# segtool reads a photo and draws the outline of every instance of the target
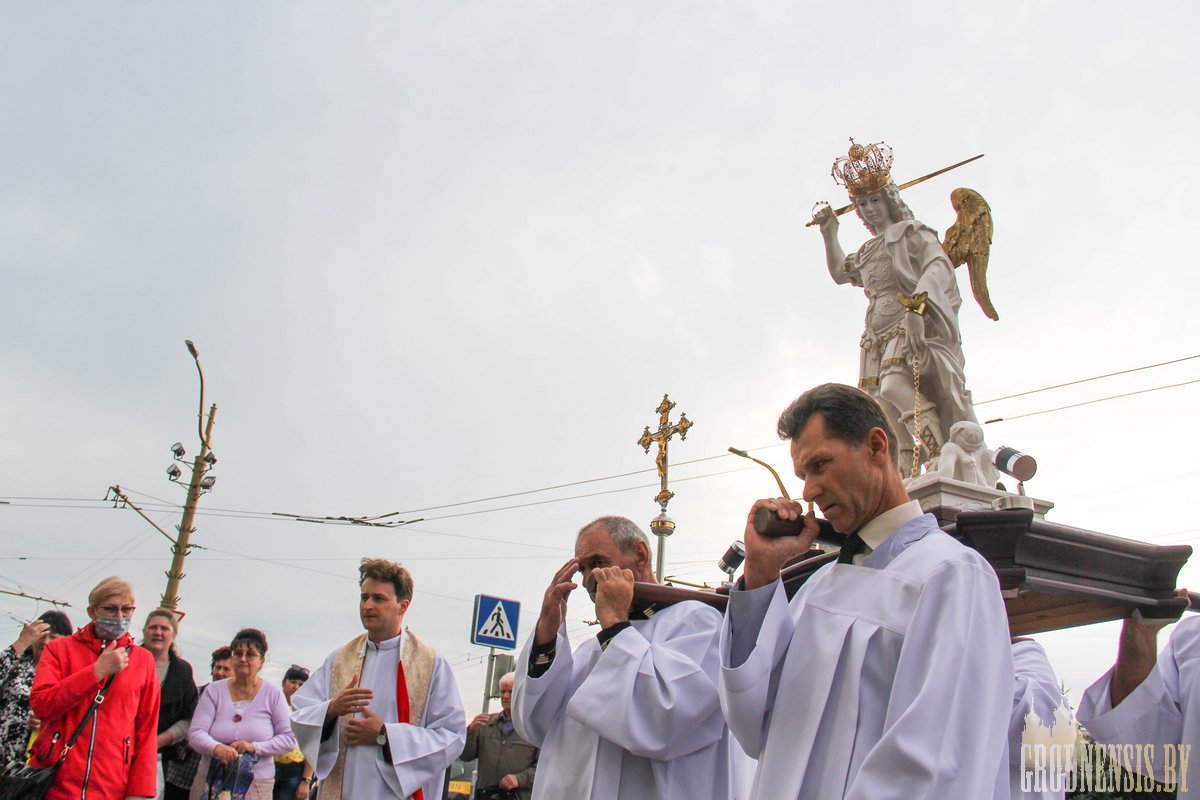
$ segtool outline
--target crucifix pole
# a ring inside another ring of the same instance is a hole
[[[653,433],[648,425],[637,442],[648,453],[651,445],[657,443],[658,449],[655,461],[660,481],[660,490],[654,499],[660,506],[660,514],[650,523],[651,530],[658,538],[656,577],[662,583],[665,567],[665,541],[674,531],[675,525],[666,512],[668,502],[675,494],[668,490],[668,444],[671,437],[677,433],[682,441],[694,423],[681,413],[678,423],[670,424],[669,414],[676,404],[668,400],[668,395],[664,394],[662,401],[656,410],[659,415],[659,426]]]

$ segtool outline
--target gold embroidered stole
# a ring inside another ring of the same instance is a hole
[[[418,725],[422,723],[436,660],[434,650],[421,642],[406,628],[402,649],[400,663],[403,669],[409,702],[411,724]],[[331,673],[330,700],[343,690],[353,677],[360,672],[366,651],[367,637],[365,633],[348,642],[334,657]],[[348,717],[340,717],[337,722],[339,726],[340,745],[337,761],[329,776],[321,782],[320,797],[324,800],[341,800],[344,769],[347,751],[345,728]],[[397,709],[401,699],[397,696]]]

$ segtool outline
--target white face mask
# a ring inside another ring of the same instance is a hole
[[[119,616],[117,617],[96,617],[94,620],[95,627],[97,634],[101,639],[110,640],[114,640],[119,639],[130,631],[132,619],[128,617]]]

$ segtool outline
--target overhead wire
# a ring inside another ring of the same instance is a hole
[[[66,593],[67,589],[76,587],[90,575],[100,571],[104,565],[115,561],[142,544],[146,540],[159,533],[151,527],[143,529],[133,536],[115,547],[99,559],[95,559],[92,564],[84,568],[65,580],[55,590],[56,594]],[[165,523],[168,515],[161,515],[159,522]]]
[[[1115,395],[1066,405],[1007,417],[1003,417],[986,420],[983,424],[989,424],[1015,420],[1094,404],[1122,398],[1134,396],[1200,383],[1200,379],[1193,380]]]
[[[399,511],[394,514],[410,514],[457,507],[528,495],[653,472],[654,468],[638,470],[542,487]],[[1200,358],[1199,354],[1023,391],[975,403],[977,406],[1116,376],[1160,367]],[[1018,415],[987,420],[984,424],[1008,421],[1064,410],[1117,399],[1200,383],[1200,379],[1188,381],[1099,398]],[[459,514],[440,515],[423,520],[446,519],[512,509],[653,487],[651,484],[641,486],[570,496],[527,504],[517,504]],[[276,512],[262,512],[236,509],[209,508],[196,510],[198,515],[228,518],[263,519],[290,519],[286,516],[281,518]],[[21,496],[10,496],[8,500],[83,503],[93,504],[85,506],[65,506],[87,508],[101,507],[106,501],[87,498],[72,498]],[[681,466],[728,457],[728,452],[679,462],[673,466]],[[132,493],[151,498],[164,505],[174,509],[182,509],[180,505],[137,490],[126,488]],[[749,452],[779,447],[783,444],[771,444],[748,449]],[[22,507],[41,507],[60,508],[64,506],[24,503]],[[735,471],[731,470],[691,478],[709,477]]]
[[[408,514],[474,504],[544,492],[568,487],[612,480],[635,475],[656,472],[656,467],[542,487],[415,509],[393,512],[397,514]],[[82,508],[109,508],[113,501],[104,499],[31,496],[4,496],[10,500],[82,503],[93,504]],[[277,512],[264,512],[240,509],[231,509],[215,507],[197,509],[197,515],[220,516],[241,516],[247,518],[278,518]],[[674,468],[729,457],[728,453],[723,452],[713,455],[671,463]],[[183,506],[123,485],[125,491],[147,497],[166,507],[182,510]],[[773,444],[748,449],[749,452],[778,447],[782,445]],[[618,491],[647,488],[646,484]],[[579,495],[565,498],[587,497],[592,495]],[[156,503],[146,503],[144,507],[153,507]],[[25,505],[24,507],[62,507]],[[285,517],[283,521],[295,521]],[[715,475],[724,473],[710,473]]]
[[[503,494],[471,500],[399,511],[398,514],[410,514],[455,507],[532,494],[591,483],[599,482],[641,474],[656,472],[656,468],[647,468],[639,470],[607,476],[564,483],[546,487]],[[671,466],[678,467],[720,458],[727,457],[727,452],[715,455],[677,462],[672,462]]]
[[[421,507],[394,512],[398,514],[409,514],[457,507],[527,495],[654,472],[654,467],[551,485],[538,488],[498,494],[467,500]],[[975,402],[978,406],[1136,372],[1163,367],[1200,358],[1200,354],[1196,354],[1037,388]],[[1072,408],[1099,402],[1192,384],[1200,381],[1194,380],[1126,393],[995,420],[1005,421],[1033,415]],[[103,499],[32,496],[8,496],[3,499],[23,501],[82,503],[93,504],[79,507],[90,508],[111,503]],[[228,515],[253,519],[274,517],[276,513],[211,507],[196,511],[200,515],[219,516]],[[128,492],[152,499],[163,506],[182,510],[182,504],[167,500],[142,491],[125,487]],[[728,457],[728,453],[723,453],[671,463],[676,467]],[[747,449],[750,452],[782,446],[782,444],[772,444]],[[587,494],[570,496],[562,499],[575,499],[596,495]],[[522,505],[500,507],[502,509],[522,507]],[[452,515],[441,515],[435,519],[448,518]],[[25,507],[60,507],[60,506],[30,506]]]
[[[50,596],[54,594],[53,592],[48,592],[32,586],[1,575],[0,580],[5,581],[23,593],[32,593],[44,597]]]
[[[424,522],[470,516],[536,506],[657,487],[659,483],[632,486],[530,502],[424,518],[418,522]],[[468,539],[500,544],[517,545],[555,550],[562,548],[533,543],[435,531],[406,524],[405,529],[447,537]],[[212,516],[223,518],[267,519],[294,522],[303,520],[274,516],[257,516],[267,512],[239,512],[231,514],[215,513],[211,510],[198,510],[196,516]],[[733,469],[677,478],[674,482],[679,483],[756,469],[750,465]],[[727,453],[686,462],[693,463],[729,456]],[[600,481],[607,478],[599,478],[578,482],[574,484]],[[94,506],[102,510],[108,510],[108,504]],[[529,494],[539,490],[531,490],[511,495]],[[46,507],[32,504],[23,507]],[[79,506],[69,506],[66,508],[87,508]],[[464,505],[469,504],[465,502],[450,505]]]
[[[245,554],[241,554],[231,551],[205,546],[201,549],[237,556],[243,559],[262,563],[266,563],[291,569],[348,580],[357,580],[355,576],[345,573],[333,572],[290,564],[279,560]],[[470,599],[431,591],[422,588],[422,595],[437,597],[467,603],[472,603],[474,598]]]
[[[496,511],[509,510],[542,505],[569,500],[582,499],[599,496],[658,487],[660,484],[656,483],[569,496],[545,500],[466,512],[429,517],[421,521],[430,521],[477,515]],[[734,469],[675,479],[673,483],[678,483],[751,470],[755,468],[747,466]]]
[[[1198,354],[1157,363],[1075,380],[1012,394],[973,403],[976,407],[995,402],[1039,393],[1055,389],[1076,385],[1107,378],[1165,366],[1200,358],[1200,354]]]
[[[134,494],[154,500],[163,505],[182,509],[182,504],[176,503],[124,486],[122,486],[122,490],[130,494]]]

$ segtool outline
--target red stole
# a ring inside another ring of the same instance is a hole
[[[398,663],[396,693],[398,712],[398,721],[402,723],[411,723],[410,701],[403,662]],[[419,788],[411,796],[416,800],[424,800],[423,789]]]

